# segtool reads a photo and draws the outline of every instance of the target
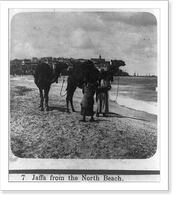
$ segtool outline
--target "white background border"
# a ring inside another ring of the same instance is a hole
[[[167,190],[168,188],[168,119],[168,50],[168,42],[167,44],[168,34],[167,24],[168,18],[168,12],[167,1],[149,1],[145,2],[127,1],[123,2],[115,1],[83,2],[79,1],[78,3],[73,1],[59,2],[47,2],[49,1],[41,2],[32,1],[28,2],[23,2],[21,1],[17,2],[11,1],[13,2],[7,1],[9,2],[1,2],[1,80],[1,147],[1,189],[6,190]],[[8,111],[8,40],[8,8],[39,8],[54,8],[58,7],[65,8],[111,8],[159,8],[161,9],[161,55],[161,68],[159,76],[160,77],[161,93],[161,106],[160,104],[161,112],[161,124],[160,128],[161,132],[161,181],[157,183],[126,183],[122,184],[110,183],[45,183],[9,183],[7,178],[8,178]]]

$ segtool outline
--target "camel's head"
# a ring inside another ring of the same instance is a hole
[[[57,84],[57,80],[63,70],[68,68],[67,64],[58,62],[58,63],[53,65],[52,68],[53,68],[53,72],[52,76],[53,76],[51,83],[52,83],[56,82]]]
[[[108,73],[112,82],[114,79],[113,77],[114,75],[119,73],[119,69],[121,66],[125,66],[126,65],[124,61],[120,60],[111,60],[111,64],[108,69]]]
[[[111,60],[111,64],[112,62],[111,66],[119,68],[119,67],[124,66],[126,65],[124,61],[120,60]]]
[[[68,65],[65,63],[59,62],[53,66],[54,69],[54,73],[58,76],[60,75],[62,71],[68,68]]]

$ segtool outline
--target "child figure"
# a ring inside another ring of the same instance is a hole
[[[94,99],[95,89],[94,85],[90,82],[86,83],[83,84],[82,90],[83,94],[83,98],[81,104],[81,114],[83,115],[83,119],[80,121],[85,122],[86,122],[86,121],[85,117],[87,116],[91,116],[90,122],[91,120],[91,122],[95,121],[93,117],[94,113],[93,111]]]

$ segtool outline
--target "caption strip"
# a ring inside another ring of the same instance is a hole
[[[30,181],[34,182],[37,181],[46,182],[44,181],[51,182],[114,182],[133,181],[141,181],[152,180],[159,181],[160,173],[160,171],[153,171],[129,170],[10,170],[9,173],[9,181]]]

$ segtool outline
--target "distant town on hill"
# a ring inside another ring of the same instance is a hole
[[[38,65],[39,62],[45,62],[52,66],[59,62],[67,63],[68,67],[65,71],[63,71],[62,75],[69,75],[70,71],[74,66],[71,64],[74,62],[82,63],[88,60],[89,59],[82,59],[84,58],[77,59],[71,58],[57,57],[59,58],[53,57],[43,57],[41,58],[33,57],[30,59],[16,59],[10,60],[10,74],[13,75],[33,75],[37,65]],[[110,65],[111,67],[111,62],[109,61],[107,61],[103,58],[101,58],[101,54],[98,58],[92,58],[90,59],[98,69],[101,69],[106,70]],[[128,76],[130,75],[126,72],[118,68],[118,70],[115,74],[115,76]]]

